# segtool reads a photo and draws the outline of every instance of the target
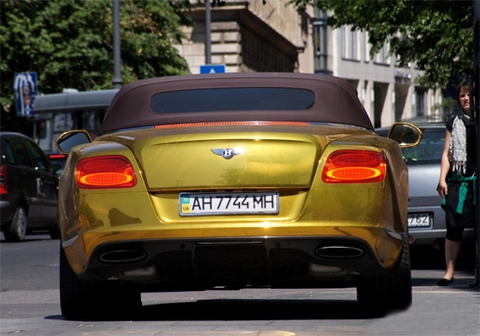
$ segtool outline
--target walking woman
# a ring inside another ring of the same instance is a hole
[[[447,230],[445,242],[445,253],[446,271],[443,277],[438,281],[437,286],[447,286],[454,281],[455,266],[460,252],[464,228],[472,228],[476,227],[475,191],[477,170],[476,125],[472,113],[469,91],[468,81],[462,81],[457,88],[457,102],[460,106],[462,111],[459,115],[454,116],[447,121],[444,150],[442,154],[440,176],[437,191],[444,200],[442,205],[446,213],[446,224]]]

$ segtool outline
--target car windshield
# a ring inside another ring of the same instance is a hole
[[[444,144],[445,130],[441,128],[433,129],[425,128],[421,130],[423,131],[423,136],[421,142],[417,146],[413,147],[406,148],[402,148],[402,152],[403,156],[406,161],[407,165],[423,164],[430,163],[440,163],[441,157],[443,150]]]

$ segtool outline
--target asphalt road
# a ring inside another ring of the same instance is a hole
[[[480,291],[467,286],[473,281],[474,248],[464,248],[454,283],[448,287],[436,287],[436,282],[443,274],[442,250],[422,249],[412,251],[413,301],[411,308],[404,312],[394,313],[382,318],[368,318],[359,310],[354,289],[253,289],[231,290],[220,289],[198,292],[142,293],[143,306],[141,317],[134,321],[65,321],[60,312],[58,286],[58,257],[59,241],[40,236],[29,236],[27,241],[20,243],[7,243],[0,240],[0,335],[54,336],[59,335],[100,335],[182,336],[186,335],[213,336],[239,335],[243,336],[378,335],[427,335],[444,336],[463,335],[480,336]]]

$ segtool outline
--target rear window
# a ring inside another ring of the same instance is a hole
[[[19,137],[8,137],[5,141],[7,156],[7,163],[12,165],[16,165],[29,167],[33,168],[33,164],[28,154],[28,150],[25,145],[25,141]]]
[[[7,154],[6,156],[6,160],[8,164],[12,165],[29,167],[38,170],[49,171],[50,167],[50,163],[42,150],[35,143],[31,141],[26,138],[19,136],[10,136],[5,139],[5,146]]]
[[[34,161],[35,169],[45,171],[49,171],[50,167],[50,163],[42,150],[36,145],[32,142],[26,140],[26,144],[29,150],[32,155]]]
[[[314,93],[308,89],[288,88],[217,88],[215,89],[202,89],[181,91],[163,92],[154,95],[151,100],[151,109],[156,113],[179,113],[213,111],[226,111],[279,110],[306,110],[310,108],[314,105],[315,97]]]

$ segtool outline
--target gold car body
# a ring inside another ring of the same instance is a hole
[[[67,317],[87,317],[79,307],[91,300],[103,305],[114,297],[119,288],[105,283],[115,282],[130,294],[125,305],[139,303],[138,291],[162,290],[170,286],[182,288],[207,288],[232,284],[238,287],[253,286],[286,286],[297,285],[319,287],[325,282],[335,286],[357,286],[359,300],[370,305],[408,307],[411,301],[411,292],[407,221],[408,191],[408,172],[399,146],[413,146],[421,140],[421,132],[413,125],[402,123],[392,125],[391,139],[377,135],[352,86],[345,80],[330,76],[299,74],[248,73],[237,74],[176,76],[139,81],[125,86],[115,96],[95,140],[84,131],[69,131],[59,137],[56,144],[68,157],[59,186],[59,217],[62,239],[60,288],[63,315]],[[117,299],[108,309],[119,310]]]

